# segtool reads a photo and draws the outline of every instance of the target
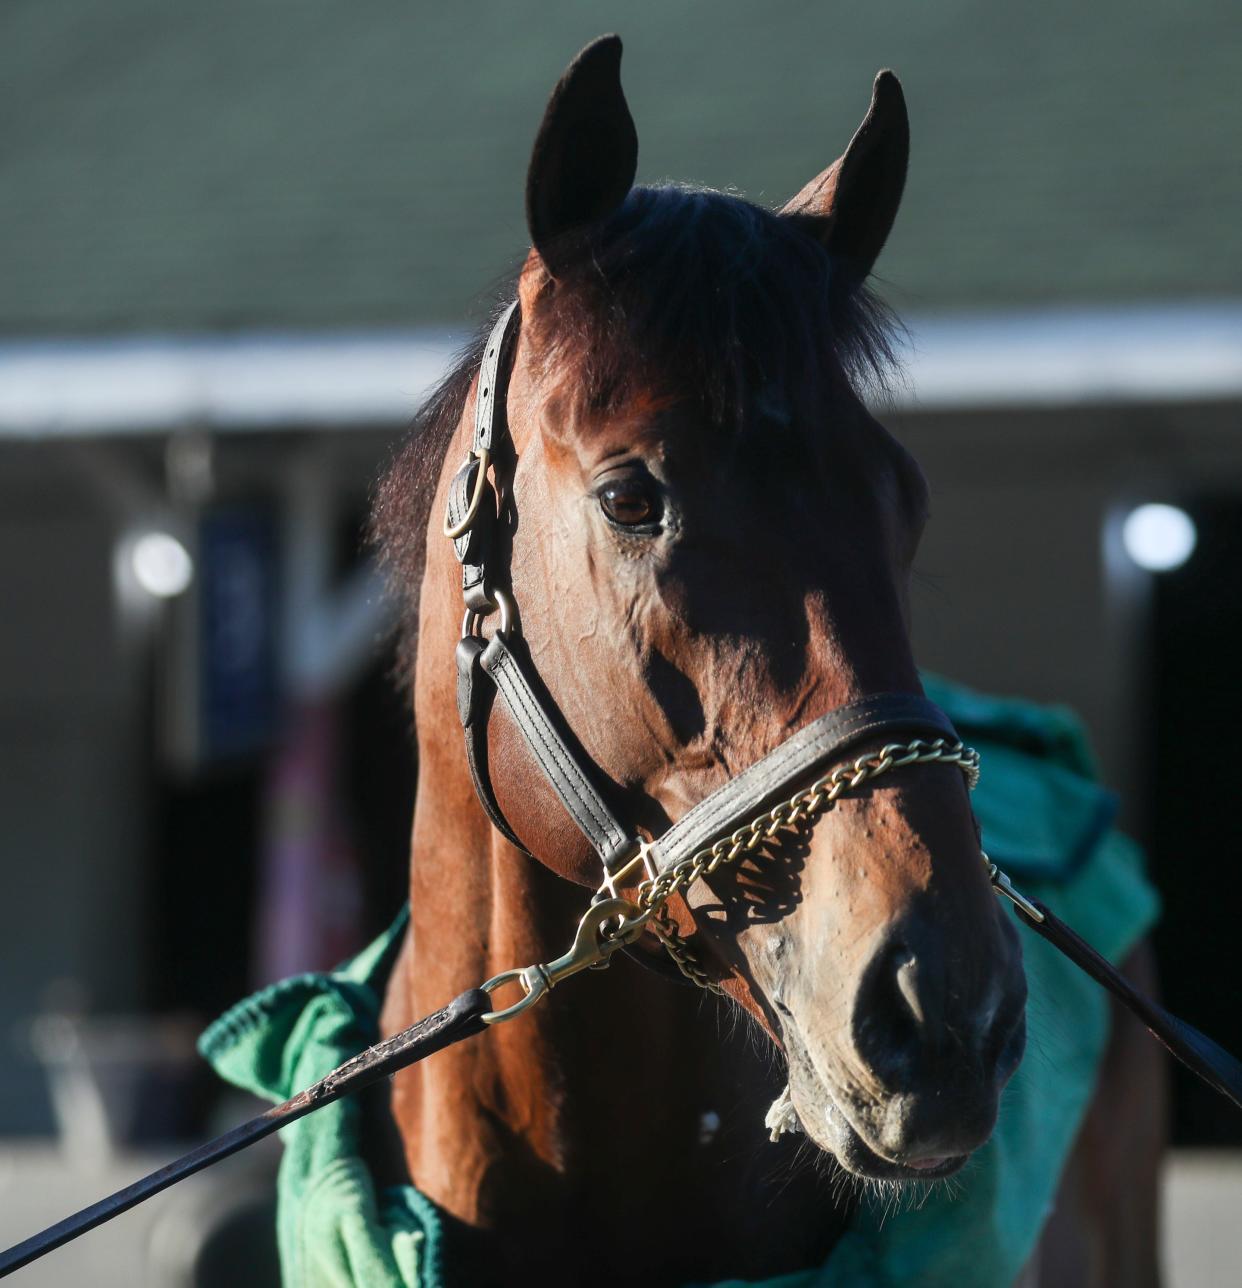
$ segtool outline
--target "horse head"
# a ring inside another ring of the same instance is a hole
[[[535,144],[526,186],[531,249],[516,284],[522,324],[511,362],[499,534],[504,587],[520,607],[520,648],[617,809],[636,830],[656,838],[694,805],[817,717],[875,692],[921,693],[911,647],[907,583],[928,508],[926,485],[912,456],[869,414],[860,394],[890,361],[885,315],[864,284],[896,216],[907,168],[908,126],[901,88],[891,72],[878,75],[869,112],[843,155],[777,213],[715,191],[634,187],[638,137],[619,82],[620,42],[611,36],[586,48],[554,90]],[[793,1111],[812,1140],[862,1177],[925,1178],[951,1174],[992,1132],[1001,1090],[1023,1054],[1025,985],[1016,934],[990,889],[962,774],[950,765],[902,768],[841,796],[831,809],[782,832],[735,867],[719,870],[674,902],[673,915],[723,989],[785,1050]],[[520,841],[559,876],[594,888],[599,865],[525,749],[507,711],[492,714],[488,754],[494,795]],[[443,557],[427,563],[423,623],[454,583]]]

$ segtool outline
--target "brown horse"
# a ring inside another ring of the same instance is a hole
[[[898,212],[909,134],[899,83],[882,72],[867,116],[844,154],[776,214],[717,192],[633,187],[638,141],[619,83],[620,42],[609,37],[587,47],[555,90],[536,141],[526,189],[532,248],[516,283],[522,323],[509,381],[501,531],[509,587],[521,610],[520,647],[620,815],[652,835],[815,717],[872,692],[921,692],[908,638],[907,580],[928,504],[918,465],[866,411],[859,391],[888,364],[885,318],[864,284]],[[452,1257],[464,1283],[671,1283],[780,1274],[822,1262],[851,1212],[849,1177],[910,1182],[950,1176],[990,1137],[1001,1091],[1023,1054],[1025,985],[1013,923],[990,891],[961,773],[947,765],[886,776],[769,847],[766,858],[702,881],[673,915],[744,1021],[723,1023],[716,1003],[623,961],[558,993],[555,1002],[397,1077],[391,1102],[410,1179],[457,1221]],[[421,428],[380,489],[377,527],[410,597],[419,778],[411,857],[411,927],[384,1011],[388,1033],[505,967],[559,956],[599,874],[595,855],[572,825],[501,707],[491,715],[488,756],[496,800],[534,862],[495,831],[477,800],[461,747],[454,690],[461,575],[439,527],[451,476],[469,446],[482,345],[475,345],[423,414]],[[1080,1195],[1056,1245],[1057,1284],[1076,1282],[1065,1266],[1093,1266],[1110,1283],[1150,1282],[1150,1236],[1119,1249]],[[806,1137],[833,1165],[795,1166],[806,1146],[767,1143],[763,1116],[786,1082]],[[1130,1177],[1130,1220],[1142,1220],[1152,1178]],[[1123,1131],[1098,1114],[1085,1134]],[[1120,1028],[1111,1060],[1130,1052]]]

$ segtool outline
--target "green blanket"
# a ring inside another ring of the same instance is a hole
[[[768,1282],[767,1288],[855,1288],[918,1283],[925,1288],[1002,1288],[1012,1283],[1034,1246],[1091,1091],[1107,1035],[1108,1003],[1100,989],[1038,937],[1022,932],[1030,992],[1028,1054],[1004,1095],[997,1130],[960,1178],[957,1198],[939,1192],[918,1210],[887,1217],[865,1205],[824,1266]],[[1081,727],[1068,711],[986,696],[925,676],[926,690],[982,755],[982,778],[973,801],[991,857],[1115,962],[1153,925],[1159,907],[1135,846],[1110,828],[1114,802],[1098,785]],[[440,1215],[432,1203],[410,1186],[376,1189],[359,1154],[359,1106],[348,1101],[327,1107],[283,1130],[285,1150],[279,1178],[278,1237],[285,1282],[293,1288],[428,1288],[453,1283],[452,1268],[443,1261]],[[406,924],[404,914],[383,937],[336,972],[304,975],[270,987],[231,1010],[201,1037],[201,1054],[230,1082],[276,1101],[287,1098],[375,1040],[384,986]]]

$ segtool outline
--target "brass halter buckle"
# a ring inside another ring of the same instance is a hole
[[[473,489],[467,512],[457,524],[451,524],[446,513],[442,529],[444,536],[455,541],[469,531],[475,522],[487,483],[487,476],[490,463],[490,452],[484,448],[480,448],[476,451],[472,450],[466,462],[477,461],[477,470]]]

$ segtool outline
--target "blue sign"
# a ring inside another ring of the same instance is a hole
[[[199,536],[200,710],[201,723],[200,754],[207,761],[240,756],[263,748],[273,733],[278,707],[277,653],[279,621],[278,544],[274,514],[268,507],[228,507],[207,513],[201,520]]]

